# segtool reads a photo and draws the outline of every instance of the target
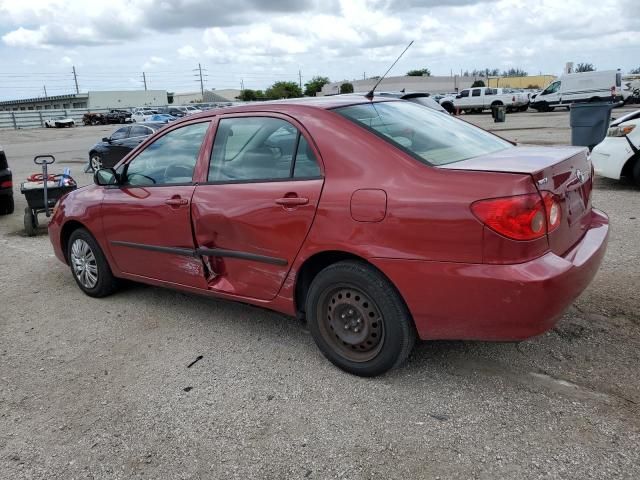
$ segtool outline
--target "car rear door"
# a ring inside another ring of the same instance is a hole
[[[210,124],[208,120],[168,130],[136,155],[123,167],[121,185],[105,188],[101,212],[109,249],[118,268],[128,274],[198,288],[206,288],[202,261],[195,255],[190,213],[190,204],[195,186],[193,179],[194,166],[201,153],[203,140]]]
[[[208,271],[208,286],[211,291],[264,300],[275,298],[313,222],[324,181],[319,154],[307,132],[293,119],[275,114],[231,115],[223,116],[218,122],[206,182],[196,187],[192,202],[192,215],[198,252],[202,257]]]

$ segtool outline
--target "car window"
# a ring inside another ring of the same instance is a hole
[[[290,178],[297,142],[301,142],[298,147],[300,165],[293,174],[297,177],[314,177],[320,174],[316,159],[307,143],[299,140],[300,134],[297,128],[285,120],[269,117],[244,117],[222,119],[219,123],[213,147],[208,178],[210,182],[241,181],[257,181]]]
[[[481,95],[481,90],[479,89],[473,89],[472,91],[472,95],[473,97],[477,97]]]
[[[111,140],[114,140],[123,139],[127,137],[128,133],[130,127],[124,127],[115,131],[111,136]]]
[[[549,85],[541,94],[541,95],[552,94],[550,93],[555,93],[559,90],[561,83],[560,81],[556,81]]]
[[[189,183],[192,181],[193,172],[204,137],[210,122],[204,122],[181,127],[162,136],[149,145],[127,165],[124,177],[126,185],[135,186],[144,186]]]
[[[488,88],[486,88],[485,91],[485,95],[495,95],[497,93],[496,89]]]
[[[432,165],[443,165],[511,148],[511,144],[474,126],[451,117],[409,102],[401,101],[397,102],[370,103],[338,108],[334,110],[349,120],[380,137],[424,163]]]
[[[314,153],[304,136],[300,135],[294,166],[294,178],[301,178],[320,177],[321,174],[318,162]]]
[[[469,90],[463,90],[460,94],[461,97],[468,97],[469,95]]]
[[[130,132],[129,137],[145,136],[149,135],[154,132],[153,131],[147,127],[136,125],[137,126],[132,126]]]

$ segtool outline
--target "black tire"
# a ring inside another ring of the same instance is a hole
[[[638,156],[633,167],[632,172],[632,176],[636,186],[640,187],[640,156]]]
[[[96,152],[90,152],[89,159],[89,165],[94,173],[96,171],[101,168],[102,168],[103,164],[103,159],[102,155]]]
[[[32,210],[30,208],[26,207],[24,211],[24,215],[23,220],[25,232],[27,236],[34,236],[37,234],[38,226],[37,215],[33,214]]]
[[[71,233],[67,246],[67,259],[74,279],[81,290],[89,296],[97,298],[108,296],[117,290],[118,284],[117,279],[113,276],[112,272],[103,252],[94,237],[84,228],[79,228]],[[86,245],[93,257],[94,262],[86,259],[92,257],[85,257],[85,263],[76,264],[81,260],[82,256],[76,256],[76,248]],[[97,278],[93,284],[89,280],[89,276],[83,276],[82,271],[87,270],[95,265],[95,273]]]
[[[311,334],[323,355],[336,366],[352,374],[365,377],[380,375],[404,363],[413,349],[416,339],[416,333],[412,318],[402,298],[393,285],[376,269],[362,262],[354,261],[343,261],[328,266],[316,276],[310,286],[306,300],[306,316]],[[352,335],[352,340],[346,337]]]
[[[441,105],[441,106],[450,114],[454,112],[454,108],[453,104],[449,102],[446,102]]]
[[[589,103],[601,102],[603,100],[599,97],[593,97],[589,99]]]
[[[14,199],[12,195],[4,197],[0,197],[0,215],[9,215],[13,213],[15,208]]]

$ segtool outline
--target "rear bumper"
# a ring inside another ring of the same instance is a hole
[[[372,259],[373,263],[390,277],[399,290],[411,311],[420,339],[458,339],[507,341],[520,340],[540,334],[553,327],[562,314],[590,283],[599,268],[606,249],[609,228],[607,215],[593,209],[591,226],[581,240],[562,257],[549,253],[526,263],[511,265],[497,265],[412,261],[388,259]]]

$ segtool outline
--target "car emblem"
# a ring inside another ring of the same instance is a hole
[[[576,176],[580,182],[580,183],[584,183],[585,179],[586,178],[584,174],[580,169],[576,169]]]

